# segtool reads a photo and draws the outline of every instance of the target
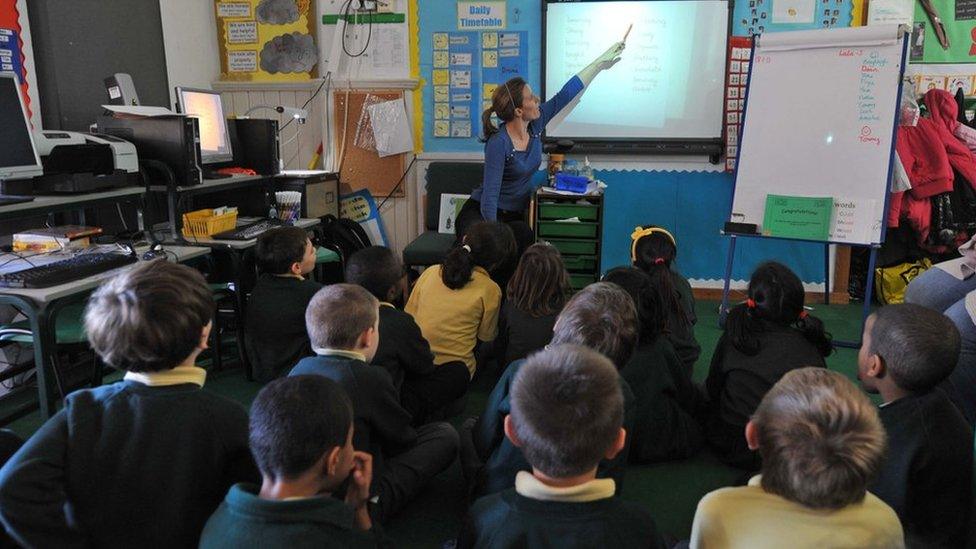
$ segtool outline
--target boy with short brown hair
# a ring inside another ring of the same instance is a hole
[[[202,389],[207,372],[193,363],[206,346],[215,305],[202,275],[195,269],[161,260],[143,262],[107,282],[90,297],[85,316],[85,329],[91,346],[108,365],[127,372],[120,383],[74,392],[67,397],[65,407],[46,423],[0,471],[0,518],[12,537],[21,545],[35,547],[68,547],[80,544],[103,547],[196,546],[204,524],[232,483],[259,479],[247,446],[247,414],[242,406]]]
[[[411,416],[400,404],[396,390],[387,371],[369,364],[378,347],[379,331],[378,300],[362,287],[350,284],[336,284],[322,288],[310,301],[306,314],[307,329],[315,356],[302,359],[288,375],[319,375],[327,377],[341,385],[351,399],[354,412],[354,446],[357,450],[370,453],[374,460],[374,473],[371,493],[374,497],[373,518],[382,523],[397,513],[436,475],[448,467],[456,459],[458,444],[457,433],[449,423],[428,423],[415,429],[411,425]]]
[[[858,356],[858,375],[865,390],[881,395],[884,402],[878,412],[888,435],[889,450],[870,489],[893,508],[902,521],[908,546],[941,547],[960,547],[964,545],[970,518],[973,467],[973,432],[951,400],[937,387],[956,367],[960,350],[960,335],[952,321],[941,313],[912,303],[884,306],[866,320],[861,350]]]
[[[511,413],[504,418],[505,436],[522,451],[531,467],[531,472],[519,471],[514,487],[482,498],[473,505],[458,539],[458,548],[536,546],[569,548],[600,547],[628,548],[665,547],[651,515],[637,506],[614,497],[616,487],[613,479],[597,479],[597,467],[600,460],[613,458],[625,448],[627,434],[623,427],[624,400],[616,367],[607,358],[588,348],[569,344],[552,346],[529,357],[514,379],[511,390]]]
[[[260,274],[248,300],[245,330],[245,343],[255,379],[260,382],[266,382],[285,375],[299,360],[312,354],[304,320],[305,311],[309,301],[323,285],[307,277],[315,268],[315,248],[304,229],[293,227],[281,227],[264,232],[257,240],[255,248],[255,260]]]
[[[745,430],[748,446],[762,455],[762,473],[752,478],[746,486],[720,489],[707,494],[698,504],[691,536],[691,549],[714,547],[733,548],[770,547],[896,548],[905,546],[902,529],[894,510],[866,489],[877,470],[885,453],[885,432],[870,400],[842,375],[825,369],[808,367],[790,371],[766,394]]]
[[[638,324],[634,302],[628,293],[613,283],[599,282],[587,286],[572,297],[557,318],[551,345],[572,344],[587,347],[604,355],[619,369],[625,365],[635,351],[638,335]],[[490,494],[513,486],[518,472],[530,470],[530,466],[520,450],[504,437],[503,419],[511,411],[511,385],[526,360],[518,360],[509,365],[489,396],[484,412],[472,427],[470,443],[473,451],[485,465],[474,480],[477,494]],[[614,478],[618,492],[621,488],[629,445],[613,457],[603,461],[597,474],[601,478]],[[636,407],[631,389],[623,377],[618,378],[624,398],[624,428],[632,432]],[[465,461],[473,460],[473,456],[468,456]]]

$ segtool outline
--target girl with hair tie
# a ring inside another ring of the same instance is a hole
[[[480,220],[505,222],[512,227],[518,246],[519,255],[532,243],[533,235],[525,220],[525,211],[534,189],[531,179],[533,174],[538,171],[542,158],[541,135],[547,123],[579,95],[597,74],[617,63],[624,48],[624,42],[618,42],[569,80],[556,95],[542,103],[522,77],[516,77],[497,87],[492,95],[492,106],[482,113],[483,137],[485,144],[485,165],[482,185],[474,190],[457,217],[456,226],[457,241],[461,241],[469,225]],[[493,113],[503,122],[496,128],[491,119]]]

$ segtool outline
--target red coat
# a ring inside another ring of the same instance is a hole
[[[924,95],[924,102],[929,112],[929,118],[920,118],[916,126],[898,126],[896,150],[908,174],[913,189],[902,193],[894,193],[891,198],[888,214],[888,225],[896,228],[902,218],[907,219],[919,234],[920,243],[928,238],[931,221],[931,207],[929,197],[939,194],[952,191],[954,178],[953,168],[971,184],[976,183],[976,158],[966,145],[953,135],[957,122],[958,107],[952,95],[943,90],[931,90]]]

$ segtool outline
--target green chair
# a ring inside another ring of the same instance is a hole
[[[455,234],[443,234],[438,232],[441,198],[442,194],[469,194],[483,182],[484,163],[446,162],[433,162],[428,166],[426,178],[425,231],[406,246],[403,252],[403,261],[406,266],[428,266],[441,263],[455,241]]]

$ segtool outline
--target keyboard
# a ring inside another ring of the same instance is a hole
[[[272,229],[284,226],[284,222],[277,219],[265,219],[257,222],[242,226],[229,231],[215,234],[212,237],[217,240],[250,240],[256,238],[265,232]]]
[[[73,281],[131,264],[137,261],[136,257],[114,253],[90,253],[80,255],[67,259],[10,273],[0,275],[0,287],[15,288],[43,288],[57,285]]]

